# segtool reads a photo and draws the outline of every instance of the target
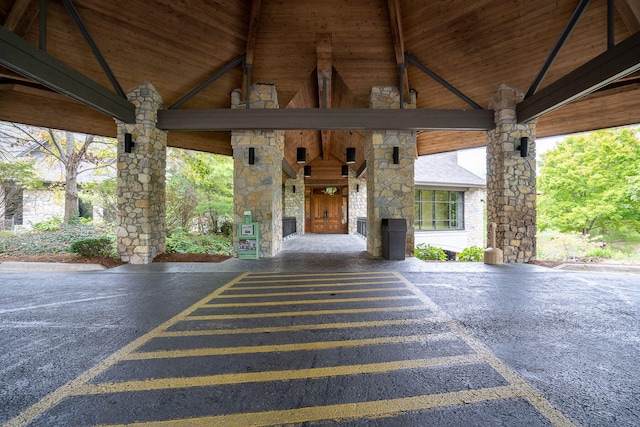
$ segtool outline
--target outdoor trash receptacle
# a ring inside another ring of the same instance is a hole
[[[407,230],[406,219],[402,218],[394,219],[386,218],[382,220],[381,228],[382,232],[382,247],[383,257],[388,260],[405,260],[406,240],[406,234]]]

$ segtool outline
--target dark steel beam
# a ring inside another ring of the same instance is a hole
[[[482,107],[464,94],[441,77],[439,75],[432,71],[410,54],[407,52],[405,52],[405,57],[407,61],[415,65],[422,71],[428,75],[441,85],[475,109],[482,109]]]
[[[516,106],[517,119],[519,123],[527,122],[602,88],[615,81],[630,74],[640,70],[640,33],[639,31],[622,42],[553,83],[539,91],[534,95],[525,99]]]
[[[537,91],[551,66],[555,60],[559,52],[564,45],[569,36],[582,16],[588,5],[591,0],[581,0],[577,6],[556,43],[549,54],[546,60],[527,93],[525,98],[532,96]]]
[[[71,0],[62,0],[64,6],[78,29],[89,46],[94,56],[112,85],[117,94],[126,100],[126,96],[120,85],[94,40],[81,18]]]
[[[243,62],[245,58],[245,52],[239,55],[233,59],[210,77],[170,106],[169,109],[176,109],[196,95],[207,86],[215,81],[222,76],[227,72]]]
[[[39,3],[40,4],[39,9],[39,48],[44,51],[46,51],[47,31],[47,0],[40,0]]]
[[[486,131],[494,128],[494,112],[490,110],[448,110],[402,109],[375,110],[367,109],[198,109],[158,110],[158,128],[166,130],[196,130],[221,131],[244,130],[451,130]]]
[[[295,169],[288,163],[286,159],[282,159],[282,169],[284,173],[285,173],[291,178],[295,179],[297,175]]]
[[[365,171],[366,169],[366,159],[361,165],[356,172],[356,177],[359,178],[360,178]]]
[[[68,96],[84,104],[126,123],[135,123],[135,107],[132,103],[110,91],[89,78],[32,45],[20,37],[0,26],[0,65],[31,79],[50,89]]]
[[[608,49],[609,49],[615,46],[615,6],[616,0],[608,0],[607,5],[607,45]]]

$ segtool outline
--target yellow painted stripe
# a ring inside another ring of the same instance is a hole
[[[56,405],[65,398],[71,395],[75,394],[74,390],[88,382],[122,360],[129,353],[145,344],[150,340],[156,337],[158,333],[162,332],[182,320],[212,298],[224,292],[238,281],[243,279],[249,273],[244,273],[216,290],[196,303],[162,324],[148,333],[130,343],[74,379],[68,382],[43,398],[12,419],[7,422],[4,427],[15,427],[27,425],[35,418]]]
[[[407,296],[370,297],[356,298],[341,298],[321,300],[305,300],[283,301],[272,301],[248,303],[230,303],[210,304],[206,304],[201,307],[205,308],[228,308],[245,307],[268,306],[297,305],[320,304],[346,303],[355,302],[368,302],[387,301],[413,299],[416,299],[415,295],[411,295]]]
[[[367,285],[376,285],[374,284],[382,285],[397,284],[402,286],[395,287],[398,289],[404,289],[404,284],[396,280],[392,281],[377,281],[355,282],[342,282],[322,283],[310,284],[288,285],[277,285],[255,286],[243,286],[239,287],[237,286],[232,289],[233,291],[246,290],[280,289],[314,288],[333,287],[351,287]]]
[[[395,361],[367,364],[347,365],[318,368],[227,374],[173,378],[153,379],[112,383],[88,384],[76,390],[78,395],[132,392],[198,387],[208,387],[224,385],[305,379],[314,379],[339,376],[387,373],[397,371],[459,365],[479,362],[482,359],[475,354],[463,355],[425,359]]]
[[[312,277],[310,277],[315,275],[303,276],[280,276],[271,280],[266,280],[262,279],[258,280],[244,280],[238,284],[239,289],[242,285],[247,284],[277,283],[286,283],[309,282],[335,281],[340,280],[349,281],[353,281],[354,279],[347,277]],[[394,277],[386,276],[368,276],[365,278],[370,280],[377,278],[387,280],[392,280]]]
[[[243,280],[244,283],[248,280],[258,278],[270,278],[275,277],[279,278],[302,277],[306,278],[309,277],[333,277],[337,276],[352,277],[373,276],[386,277],[394,277],[393,272],[356,272],[318,273],[289,274],[278,273],[277,271],[272,273],[249,273]]]
[[[555,426],[562,427],[575,427],[574,423],[555,407],[543,396],[523,379],[520,375],[509,367],[491,352],[485,345],[465,331],[463,327],[454,320],[436,304],[413,284],[398,273],[394,273],[406,284],[423,303],[426,308],[443,317],[451,330],[479,354],[484,358],[486,362],[509,382],[523,397]]]
[[[354,347],[386,344],[407,343],[424,341],[449,340],[457,338],[452,334],[448,333],[439,333],[441,334],[397,336],[347,340],[271,345],[243,346],[233,347],[205,348],[178,350],[164,350],[144,352],[133,352],[123,357],[123,360],[141,360],[170,358],[197,357],[242,354],[265,353],[291,351],[313,351],[329,349]]]
[[[369,321],[342,323],[312,324],[301,324],[290,326],[228,329],[200,330],[170,331],[162,332],[156,336],[161,337],[203,336],[213,335],[246,334],[265,333],[288,332],[331,329],[365,328],[370,327],[399,326],[407,326],[428,323],[436,323],[441,319],[434,317],[429,318],[405,319],[374,321]]]
[[[426,309],[422,304],[421,305],[407,306],[371,308],[349,309],[344,309],[324,310],[280,312],[270,313],[229,314],[219,315],[194,315],[186,317],[184,320],[196,321],[217,320],[268,318],[281,317],[304,316],[330,315],[337,314],[351,314],[368,313],[381,312],[379,313],[390,312],[415,311]]]
[[[288,292],[266,293],[244,294],[227,294],[218,296],[217,299],[226,298],[245,298],[268,297],[294,296],[313,295],[322,295],[360,293],[371,292],[382,292],[404,290],[404,288],[392,287],[394,288],[373,288],[355,289],[335,290],[313,291],[302,291]]]
[[[347,421],[366,417],[375,418],[390,417],[404,412],[424,410],[455,405],[460,405],[519,397],[518,390],[510,386],[497,387],[409,397],[403,398],[312,407],[284,410],[235,414],[175,420],[148,422],[140,422],[126,425],[140,427],[185,427],[198,425],[234,427],[258,427],[328,420],[339,421]],[[106,427],[125,427],[122,425],[103,426]]]

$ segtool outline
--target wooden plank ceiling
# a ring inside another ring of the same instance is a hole
[[[418,92],[418,109],[467,109],[471,107],[415,66],[410,65],[399,75],[405,51],[485,109],[500,83],[528,90],[579,2],[575,0],[540,1],[522,0],[326,0],[322,1],[232,0],[72,0],[75,7],[125,92],[143,82],[152,82],[168,107],[245,51],[251,82],[276,84],[280,108],[367,108],[372,85],[399,85],[401,77],[405,91],[411,88]],[[0,68],[0,119],[111,136],[115,134],[114,120],[10,71]],[[640,122],[640,78],[631,75],[624,83],[610,86],[538,119],[537,136],[557,135]],[[296,147],[305,146],[318,183],[336,182],[348,146],[356,147],[357,163],[350,166],[357,171],[364,161],[363,132],[333,131],[285,131],[285,158],[296,170]],[[607,1],[592,0],[550,69],[541,87],[553,82],[607,50]],[[47,11],[46,52],[107,88],[112,87],[60,0],[49,0]],[[37,46],[39,38],[39,0],[0,0],[0,22],[9,30]],[[179,108],[229,108],[231,90],[245,88],[248,70],[239,65],[219,78]],[[485,145],[484,132],[447,132],[425,131],[418,135],[418,155],[423,155]],[[229,132],[169,132],[169,145],[231,155]],[[616,0],[615,39],[618,43],[640,29],[640,0]]]

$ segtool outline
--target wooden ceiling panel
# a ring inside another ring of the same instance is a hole
[[[501,82],[526,91],[534,80],[577,5],[577,0],[538,1],[532,0],[397,0],[405,50],[485,109]],[[331,34],[331,60],[334,70],[332,108],[367,107],[372,85],[398,85],[399,81],[388,0],[261,0],[256,25],[252,82],[275,84],[281,108],[318,107],[316,33]],[[175,102],[247,49],[253,1],[221,0],[74,0],[75,6],[125,92],[148,80],[157,88],[167,106]],[[539,137],[638,122],[640,90],[635,84],[602,91],[542,117],[538,122]],[[6,90],[0,94],[2,119],[109,135],[115,131],[112,120],[73,102],[35,92],[29,94]],[[541,89],[605,51],[607,42],[606,1],[592,1],[543,81]],[[47,52],[109,89],[111,85],[60,1],[48,2]],[[467,109],[471,107],[414,66],[408,66],[409,86],[418,92],[418,108]],[[243,85],[243,70],[239,65],[206,88],[180,108],[229,108],[229,92]],[[423,132],[418,135],[418,152],[424,154],[485,144],[483,133]],[[12,30],[35,45],[38,41],[37,0],[0,0],[0,22],[6,23],[14,6],[27,6]],[[229,154],[228,133],[186,133],[171,133],[168,144]],[[616,42],[624,40],[638,22],[636,0],[617,0]],[[329,157],[343,162],[346,132],[332,132]],[[307,131],[303,137],[311,162],[320,155],[319,131]],[[294,131],[285,133],[287,161],[295,166],[295,144],[300,136]],[[13,84],[18,80],[9,73],[1,73],[0,85]],[[357,144],[358,157],[364,153]]]

